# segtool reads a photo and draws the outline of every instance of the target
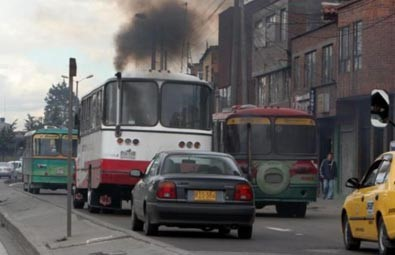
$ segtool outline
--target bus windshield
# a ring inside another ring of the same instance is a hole
[[[211,120],[210,111],[211,105],[210,88],[203,85],[193,84],[165,83],[162,88],[161,99],[162,99],[161,116],[161,122],[163,126],[173,128],[201,129],[208,130],[211,126]]]
[[[235,118],[227,121],[227,126],[225,138],[226,153],[245,154],[248,152],[248,138],[247,134],[249,129],[251,130],[251,136],[250,141],[252,154],[267,154],[271,152],[271,138],[270,123],[269,119],[265,118]]]
[[[281,154],[314,154],[316,151],[316,129],[314,121],[312,119],[298,118],[277,118],[275,122],[275,129],[276,151]]]
[[[33,155],[36,156],[66,156],[68,151],[67,142],[67,136],[64,136],[64,139],[61,139],[59,135],[55,134],[36,134],[33,139]],[[76,157],[77,149],[77,141],[75,136],[73,139],[73,157]]]
[[[286,155],[290,154],[295,155],[310,155],[316,153],[316,129],[314,120],[309,118],[276,118],[274,122],[270,122],[269,118],[261,117],[238,117],[228,119],[226,123],[224,140],[225,148],[225,152],[232,154],[248,154],[248,133],[250,130],[250,142],[252,155],[260,155],[271,154]]]
[[[123,82],[122,90],[121,117],[121,124],[124,125],[149,126],[153,126],[157,123],[158,119],[158,86],[153,82]]]
[[[62,154],[64,155],[68,155],[68,135],[63,135],[62,146]],[[72,157],[76,157],[77,155],[77,149],[78,143],[77,136],[73,136],[72,141]]]

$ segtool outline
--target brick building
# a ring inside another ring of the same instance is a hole
[[[335,130],[336,122],[335,118],[336,114],[337,86],[336,87],[337,71],[337,37],[338,33],[336,22],[331,22],[322,26],[293,38],[291,41],[292,61],[291,95],[290,98],[292,107],[301,110],[314,114],[317,119],[320,145],[319,154],[321,160],[329,152],[334,150]]]
[[[377,0],[351,0],[343,3],[337,7],[335,15],[330,14],[335,21],[293,38],[291,46],[292,56],[291,106],[310,112],[316,116],[319,129],[320,143],[320,158],[322,159],[328,151],[334,151],[339,168],[338,190],[343,193],[350,192],[341,185],[348,179],[353,176],[361,177],[374,158],[384,151],[389,150],[389,144],[394,136],[394,131],[391,127],[384,129],[373,128],[370,123],[370,91],[376,88],[387,90],[394,102],[395,86],[395,73],[392,69],[395,65],[395,27],[395,1]]]
[[[255,103],[259,105],[272,105],[288,107],[291,105],[290,91],[291,61],[291,38],[295,37],[306,32],[314,29],[324,23],[321,19],[321,1],[313,0],[304,1],[286,0],[278,0],[257,11],[253,15],[253,47],[252,70],[252,75],[256,85],[256,93]]]
[[[378,129],[370,126],[370,91],[375,88],[385,89],[391,93],[395,94],[395,53],[394,49],[395,43],[395,1],[379,0],[356,0],[347,2],[338,8],[338,36],[337,40],[339,55],[337,73],[337,118],[339,137],[339,161],[342,172],[340,181],[343,182],[351,176],[361,176],[366,170],[372,160],[381,153],[389,149],[389,143],[393,138],[393,132],[392,128]],[[392,95],[392,103],[394,98]]]

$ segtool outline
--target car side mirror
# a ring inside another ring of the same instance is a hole
[[[138,178],[142,178],[144,175],[144,173],[139,170],[131,170],[130,172],[130,176]]]
[[[372,126],[380,128],[385,128],[390,121],[389,118],[389,112],[390,104],[389,97],[386,91],[377,89],[376,89],[371,92],[371,122]]]
[[[356,178],[351,178],[347,180],[345,186],[349,188],[356,189],[358,189],[360,187],[360,183],[358,179]]]

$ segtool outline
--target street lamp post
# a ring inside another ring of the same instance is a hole
[[[92,74],[90,75],[89,75],[79,80],[77,80],[75,81],[76,85],[76,96],[78,99],[78,91],[79,83],[84,80],[89,79],[95,76]],[[69,78],[67,77],[69,76],[62,75],[61,77],[65,79]]]
[[[95,76],[92,74],[90,75],[89,75],[81,79],[76,81],[76,96],[78,99],[78,90],[79,82],[83,81],[84,80],[89,79]]]

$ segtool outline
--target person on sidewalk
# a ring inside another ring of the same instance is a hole
[[[335,179],[337,176],[337,168],[336,163],[333,158],[333,153],[329,152],[331,153],[328,153],[327,158],[322,161],[320,168],[320,176],[323,181],[323,198],[326,199],[333,199],[334,195],[334,183]]]

